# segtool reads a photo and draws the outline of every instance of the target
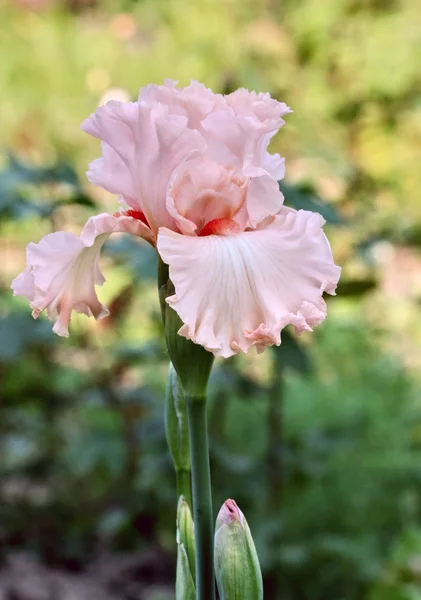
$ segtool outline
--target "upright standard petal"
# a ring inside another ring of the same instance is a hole
[[[285,123],[282,117],[291,112],[291,109],[284,103],[271,98],[270,93],[257,93],[254,91],[250,91],[244,88],[240,88],[226,96],[227,103],[234,111],[235,115],[242,115],[256,120],[262,123],[271,121],[278,128]]]
[[[87,178],[95,185],[99,185],[111,193],[122,195],[124,200],[131,208],[140,210],[134,166],[136,161],[136,133],[138,117],[138,104],[133,102],[122,102],[113,100],[100,107],[82,123],[81,128],[88,134],[101,140],[102,157],[90,163]]]
[[[170,114],[177,114],[187,117],[188,121],[188,126],[192,129],[201,129],[201,123],[206,116],[215,110],[226,106],[225,98],[220,94],[216,94],[202,83],[192,80],[190,84],[184,88],[177,87],[177,82],[168,78],[161,86],[155,84],[151,84],[141,89],[139,93],[139,101],[151,105],[158,102],[168,107]]]
[[[228,357],[241,351],[247,352],[252,345],[259,351],[270,345],[281,343],[280,332],[287,324],[293,324],[298,332],[311,329],[326,317],[326,305],[322,297],[323,291],[333,294],[340,275],[340,268],[334,265],[330,247],[322,229],[325,220],[318,214],[284,208],[270,223],[262,228],[233,235],[228,231],[226,235],[211,235],[203,237],[183,236],[167,229],[159,231],[157,247],[162,258],[169,266],[170,277],[175,287],[175,294],[166,300],[177,312],[184,324],[178,333],[219,356]]]
[[[280,125],[280,120],[269,120],[262,122],[255,118],[243,115],[236,115],[233,109],[229,108],[211,113],[204,121],[203,127],[208,145],[208,154],[216,161],[232,165],[241,169],[244,175],[251,178],[250,190],[245,203],[250,226],[254,228],[262,217],[272,216],[278,213],[283,203],[283,197],[276,182],[284,175],[284,161],[277,155],[270,155],[267,151],[267,147],[271,138],[277,131]]]
[[[98,184],[113,193],[119,193],[131,208],[143,212],[150,227],[155,234],[160,226],[174,228],[174,221],[166,209],[166,198],[167,190],[172,173],[183,161],[196,154],[203,153],[207,146],[200,133],[187,128],[187,117],[169,113],[169,107],[158,103],[149,105],[144,102],[136,103],[124,103],[112,101],[100,108],[83,123],[82,128],[88,133],[102,140],[103,157],[91,163],[88,177],[93,183]]]
[[[235,156],[246,168],[250,166],[263,168],[273,177],[278,180],[283,177],[283,160],[278,154],[272,155],[267,152],[267,148],[271,139],[285,122],[283,116],[293,111],[285,104],[272,99],[268,93],[261,93],[251,92],[245,89],[240,89],[225,97],[226,106],[212,112],[203,122],[203,128],[209,138],[213,152],[224,156],[231,155],[231,162]]]
[[[13,280],[12,287],[15,295],[23,295],[29,300],[33,315],[36,319],[42,311],[46,310],[48,318],[56,321],[53,330],[57,335],[68,337],[68,328],[72,310],[100,319],[108,315],[108,310],[98,299],[94,285],[102,285],[105,280],[98,265],[100,251],[104,243],[112,232],[128,232],[152,241],[152,234],[148,227],[139,219],[122,213],[120,216],[104,214],[89,218],[79,237],[69,232],[59,232],[48,234],[38,244],[30,243],[27,248],[27,265],[24,271]]]

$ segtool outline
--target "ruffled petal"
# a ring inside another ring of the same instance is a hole
[[[184,88],[178,88],[175,80],[167,79],[162,86],[151,84],[141,89],[139,93],[139,102],[144,102],[150,106],[157,102],[166,105],[169,109],[170,114],[175,114],[187,117],[188,121],[188,126],[192,129],[201,129],[201,123],[206,116],[213,111],[226,105],[224,97],[220,94],[216,94],[202,83],[192,80],[190,84]]]
[[[278,155],[271,155],[266,151],[271,137],[276,133],[282,119],[261,122],[256,118],[235,114],[232,108],[216,111],[208,116],[202,124],[205,131],[209,155],[216,161],[229,164],[241,169],[244,175],[251,178],[250,186],[245,205],[246,212],[249,219],[249,226],[255,227],[259,220],[278,213],[283,203],[283,196],[278,187],[277,180],[284,176],[284,160]]]
[[[138,103],[116,101],[112,100],[105,105],[100,107],[82,123],[81,128],[88,134],[101,140],[102,157],[90,163],[87,178],[95,185],[99,185],[111,193],[121,195],[126,203],[134,209],[141,209],[137,197],[136,175],[133,168],[136,158],[136,143],[135,134],[138,117]]]
[[[244,88],[240,88],[226,96],[227,103],[233,110],[236,115],[240,115],[248,117],[262,123],[272,122],[278,128],[284,124],[283,116],[291,112],[291,109],[284,103],[271,98],[270,93],[257,93],[254,91],[250,91]]]
[[[256,230],[242,232],[235,235],[210,235],[206,237],[183,236],[167,229],[159,230],[157,248],[162,258],[169,266],[170,277],[175,287],[175,294],[167,299],[168,304],[174,308],[184,324],[178,333],[204,347],[218,356],[227,357],[255,346],[261,351],[267,346],[281,343],[280,332],[287,324],[293,324],[298,332],[311,329],[326,317],[326,305],[322,297],[323,290],[333,294],[340,275],[340,268],[334,265],[329,244],[322,230],[323,218],[315,213],[284,208],[270,223]]]
[[[83,123],[82,128],[88,133],[106,142],[102,145],[103,157],[91,163],[88,175],[91,181],[114,193],[122,195],[125,202],[132,208],[143,212],[152,230],[156,233],[159,227],[174,227],[174,221],[166,209],[166,194],[173,170],[191,156],[205,151],[207,145],[199,132],[187,128],[187,117],[169,113],[169,107],[158,103],[149,105],[145,102],[135,103],[124,103],[112,101],[100,108]]]
[[[148,227],[140,220],[123,214],[119,216],[103,214],[90,218],[83,229],[80,236],[67,232],[59,232],[48,234],[38,244],[30,243],[27,248],[27,266],[23,272],[14,279],[11,286],[15,295],[24,295],[29,301],[35,319],[45,309],[49,319],[56,320],[53,330],[57,335],[68,337],[68,328],[72,310],[100,319],[108,315],[108,310],[98,299],[94,285],[102,285],[105,281],[98,264],[100,250],[111,232],[128,232],[145,238],[151,241],[151,233]]]
[[[179,173],[172,183],[167,198],[167,209],[174,218],[181,232],[188,235],[200,232],[208,223],[217,219],[232,220],[242,207],[245,201],[249,180],[241,172],[229,166],[224,166],[209,160],[189,161],[184,170]]]
[[[244,171],[250,178],[245,205],[247,222],[253,228],[269,216],[276,215],[281,209],[285,198],[279,188],[278,182],[266,172],[262,169],[250,168]]]
[[[87,177],[90,182],[103,188],[113,194],[119,195],[124,203],[135,210],[140,210],[140,205],[136,197],[137,195],[132,175],[128,167],[114,149],[103,141],[101,144],[102,157],[95,160],[90,163],[87,173]]]

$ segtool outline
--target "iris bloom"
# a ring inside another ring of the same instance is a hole
[[[46,309],[49,319],[55,319],[54,332],[66,337],[72,310],[100,319],[109,313],[97,297],[95,286],[105,282],[98,264],[101,247],[112,232],[127,232],[143,238],[155,247],[167,266],[176,292],[166,300],[184,322],[178,333],[219,356],[228,357],[256,345],[258,351],[281,342],[280,331],[288,324],[294,325],[297,332],[310,331],[326,317],[323,292],[334,294],[341,270],[334,264],[329,243],[322,230],[324,219],[316,213],[284,207],[277,181],[284,176],[284,159],[267,151],[268,143],[284,123],[283,117],[290,112],[289,107],[265,94],[240,89],[226,96],[219,95],[195,81],[182,90],[171,80],[162,86],[150,85],[141,89],[137,102],[110,102],[99,108],[81,125],[84,131],[101,140],[102,157],[92,162],[87,174],[90,181],[119,196],[120,210],[114,214],[102,214],[90,218],[79,236],[66,232],[53,233],[27,247],[27,267],[12,283],[14,294],[28,297],[35,318]]]

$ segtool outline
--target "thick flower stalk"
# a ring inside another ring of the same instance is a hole
[[[326,306],[322,293],[334,294],[340,274],[322,229],[325,220],[316,213],[284,207],[278,181],[284,177],[284,158],[268,152],[269,141],[279,131],[290,108],[267,95],[241,89],[223,97],[195,81],[182,90],[170,79],[163,86],[151,85],[141,89],[137,102],[110,102],[96,110],[81,126],[84,131],[101,140],[102,156],[89,165],[88,180],[119,196],[120,211],[91,217],[79,236],[65,232],[52,233],[27,248],[27,268],[11,283],[15,294],[27,297],[35,318],[44,310],[55,323],[54,332],[67,337],[72,310],[100,319],[109,313],[97,297],[95,286],[105,282],[98,263],[102,245],[113,232],[127,232],[147,240],[160,254],[159,288],[169,354],[183,388],[189,423],[196,549],[196,591],[198,600],[214,600],[212,553],[212,512],[207,441],[205,391],[214,356],[228,357],[256,346],[257,352],[281,343],[281,330],[291,323],[297,332],[310,331],[326,318]]]

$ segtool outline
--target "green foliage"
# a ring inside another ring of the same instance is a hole
[[[0,172],[0,217],[18,219],[33,216],[49,217],[60,207],[68,205],[79,205],[94,208],[96,203],[85,194],[76,174],[73,168],[67,163],[59,162],[50,167],[34,167],[25,164],[12,155],[9,155],[8,166]],[[40,192],[44,194],[42,199],[36,197]]]

